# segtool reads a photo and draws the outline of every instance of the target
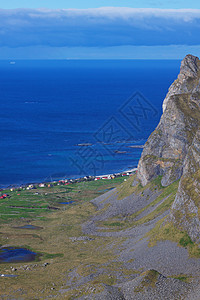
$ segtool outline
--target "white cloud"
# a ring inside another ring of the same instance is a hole
[[[139,9],[131,8],[103,7],[94,9],[59,9],[55,10],[45,9],[22,9],[6,10],[0,9],[0,44],[3,46],[19,46],[42,45],[63,47],[68,46],[108,46],[131,45],[165,45],[176,44],[200,45],[200,10],[196,9]]]

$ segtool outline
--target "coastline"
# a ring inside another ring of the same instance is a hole
[[[0,187],[0,192],[3,191],[9,190],[28,189],[33,189],[37,187],[42,187],[40,188],[50,185],[72,184],[74,183],[87,181],[100,180],[109,180],[113,179],[117,177],[127,176],[131,176],[137,171],[137,167],[134,168],[125,170],[125,171],[110,173],[102,175],[91,176],[91,175],[80,177],[73,178],[61,179],[49,181],[35,182],[31,182],[23,184],[12,184],[5,187]]]

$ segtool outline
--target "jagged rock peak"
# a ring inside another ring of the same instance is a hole
[[[200,86],[192,85],[188,84],[188,80],[197,79],[200,77],[200,61],[198,57],[189,54],[182,60],[180,70],[178,77],[170,87],[168,93],[165,98],[163,104],[163,112],[164,112],[167,106],[167,104],[171,96],[178,94],[182,94],[190,92],[195,88],[197,89],[195,90],[200,90]]]
[[[199,58],[190,54],[189,54],[182,60],[181,64],[180,73],[178,78],[180,79],[184,79],[188,77],[189,77],[193,78],[198,76],[198,74],[200,67],[200,63]]]

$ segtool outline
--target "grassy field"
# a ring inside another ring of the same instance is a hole
[[[70,287],[76,282],[76,277],[86,276],[98,270],[97,274],[90,283],[94,281],[96,287],[101,288],[101,283],[113,283],[117,280],[113,274],[113,269],[117,272],[124,272],[125,279],[131,270],[126,270],[118,263],[110,265],[107,261],[113,261],[115,258],[113,254],[112,247],[121,241],[120,239],[97,237],[86,240],[77,240],[74,238],[82,236],[81,224],[86,221],[90,217],[95,214],[96,208],[88,201],[119,185],[125,179],[121,177],[111,180],[103,180],[78,183],[67,186],[56,186],[49,188],[48,187],[31,190],[13,191],[15,192],[6,191],[11,198],[1,199],[0,206],[1,221],[0,224],[0,244],[28,248],[36,252],[41,254],[39,261],[26,263],[22,263],[0,264],[0,274],[13,274],[18,276],[14,278],[10,278],[0,277],[1,283],[0,298],[6,299],[13,296],[16,299],[35,299],[44,298],[50,295],[55,296],[59,299],[70,299],[72,295],[87,293],[86,284],[81,288],[68,291],[67,283],[71,280]],[[28,224],[42,227],[41,230],[20,229],[16,228]],[[62,205],[58,203],[71,200],[75,203],[68,205]],[[58,295],[63,288],[63,293],[62,297]],[[99,273],[99,266],[104,267]],[[75,272],[71,275],[72,270]]]
[[[12,192],[10,190],[6,190],[3,192],[9,194],[10,198],[0,199],[0,224],[16,219],[17,220],[26,219],[30,219],[47,218],[49,213],[56,208],[58,209],[62,209],[62,205],[58,203],[63,202],[74,201],[74,204],[76,204],[83,200],[86,201],[90,200],[100,195],[106,191],[115,187],[119,184],[124,180],[121,176],[117,178],[112,180],[87,181],[68,185],[56,185],[49,188],[48,187],[40,188],[29,190],[16,190]]]
[[[97,223],[103,232],[117,232],[121,230],[146,224],[169,210],[175,197],[179,182],[177,181],[166,187],[162,187],[160,176],[143,188],[140,183],[132,184],[137,179],[133,176],[128,178],[121,177],[110,180],[89,181],[67,185],[59,185],[31,190],[13,191],[5,191],[11,197],[0,200],[0,245],[6,245],[29,248],[40,255],[37,261],[26,263],[6,263],[0,264],[0,274],[18,275],[14,278],[0,277],[0,299],[46,299],[51,296],[60,299],[75,299],[79,296],[89,294],[94,291],[99,292],[102,288],[102,284],[112,285],[123,280],[130,280],[143,271],[129,268],[117,258],[115,250],[120,248],[126,237],[83,236],[81,225],[95,215],[100,214],[106,210],[109,203],[100,211],[89,201],[116,187],[117,201],[134,193],[141,196],[142,201],[146,192],[151,193],[158,192],[157,198],[133,214],[128,215],[125,219],[120,215]],[[199,257],[199,249],[191,240],[186,233],[177,229],[165,219],[161,219],[146,235],[149,241],[149,246],[155,246],[158,241],[170,240],[176,242],[179,246],[187,248],[190,256]],[[40,227],[34,230],[17,228],[29,224]],[[186,275],[182,274],[175,277],[184,281],[188,280]],[[73,201],[73,203],[65,205],[59,203]]]

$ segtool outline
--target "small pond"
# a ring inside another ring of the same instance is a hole
[[[9,247],[5,247],[7,248],[0,248],[0,263],[5,263],[24,262],[28,262],[33,261],[36,259],[37,253],[34,252],[30,250],[23,248]]]
[[[13,228],[20,229],[24,229],[37,230],[44,229],[42,227],[36,226],[29,224],[21,226],[17,227],[15,227]]]
[[[0,277],[4,277],[8,278],[17,277],[18,275],[4,274],[0,274]]]
[[[96,191],[99,193],[104,193],[113,189],[114,189],[113,186],[112,188],[108,188],[103,190]]]
[[[59,202],[59,204],[71,204],[75,202],[76,201],[70,201],[66,202]]]

